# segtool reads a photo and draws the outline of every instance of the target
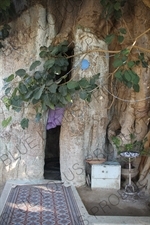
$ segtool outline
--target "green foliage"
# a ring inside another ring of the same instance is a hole
[[[115,37],[115,34],[110,34],[105,37],[105,41],[107,44],[111,44]]]
[[[16,14],[14,5],[12,0],[1,0],[0,3],[0,24],[7,24],[11,19],[16,17]]]
[[[25,118],[24,117],[21,121],[21,123],[20,123],[22,128],[24,129],[28,127],[29,119]]]
[[[7,127],[10,122],[11,122],[12,118],[11,116],[6,119],[2,121],[2,125],[3,127]]]
[[[129,151],[130,152],[137,152],[141,155],[144,155],[146,151],[145,152],[144,145],[147,140],[147,138],[143,138],[145,139],[139,141],[135,139],[137,138],[136,137],[132,132],[130,135],[129,133],[129,138],[128,143],[124,144],[123,145],[122,141],[119,137],[115,136],[112,137],[112,141],[113,143],[116,147],[118,151],[118,153]]]
[[[126,0],[100,0],[100,2],[103,7],[103,14],[102,14],[105,19],[108,20],[110,18],[114,18],[115,20],[119,20],[122,16],[122,7],[125,5],[126,1]]]
[[[23,69],[18,70],[13,74],[4,79],[4,84],[5,96],[3,99],[4,104],[6,105],[7,109],[11,109],[17,112],[19,112],[22,108],[26,106],[26,102],[29,105],[33,105],[36,111],[35,120],[38,122],[41,118],[44,112],[50,108],[55,110],[55,107],[65,107],[69,103],[73,101],[73,97],[75,93],[82,99],[86,101],[90,101],[91,99],[92,92],[95,88],[99,88],[96,82],[100,75],[99,73],[95,75],[89,79],[83,78],[79,80],[72,80],[67,77],[67,70],[69,63],[67,56],[68,46],[68,42],[64,41],[64,42],[56,46],[50,45],[52,46],[46,47],[44,46],[40,48],[39,56],[42,58],[42,62],[38,60],[38,61],[33,62],[29,68],[29,72]],[[29,120],[25,118],[21,121],[21,125],[24,130],[28,126]],[[3,122],[3,126],[8,125],[11,120],[9,119]],[[40,66],[40,70],[36,69]]]
[[[116,40],[121,44],[124,40],[124,36],[126,33],[126,29],[125,28],[121,28],[117,30],[117,33],[109,34],[105,37],[105,41],[108,45],[112,43],[114,39],[118,39]]]
[[[4,0],[0,2],[0,10],[5,10],[10,7],[10,0]]]
[[[124,49],[119,53],[115,55],[113,65],[115,69],[117,69],[115,73],[115,78],[119,81],[123,83],[129,88],[133,88],[135,92],[139,92],[140,90],[139,83],[140,79],[138,75],[134,72],[134,68],[141,63],[141,64],[144,68],[148,66],[148,64],[145,60],[144,58],[144,54],[141,53],[139,56],[139,60],[135,61],[129,60],[129,51],[128,49]]]

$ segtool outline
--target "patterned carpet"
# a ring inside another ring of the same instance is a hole
[[[73,194],[71,187],[65,187],[60,183],[50,182],[44,185],[29,185],[17,186],[11,190],[0,219],[0,225],[84,225],[81,215]]]

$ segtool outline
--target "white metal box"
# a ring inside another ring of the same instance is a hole
[[[105,163],[99,164],[91,164],[91,188],[105,188],[112,189],[110,188],[116,189],[120,189],[121,177],[121,165],[117,162],[106,161]]]

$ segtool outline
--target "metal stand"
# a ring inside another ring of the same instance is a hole
[[[129,166],[129,182],[125,187],[125,193],[129,195],[135,194],[136,192],[135,188],[132,184],[131,175],[131,159],[135,158],[139,156],[139,153],[135,152],[124,152],[120,153],[121,156],[125,158],[128,158],[129,162],[128,160]]]

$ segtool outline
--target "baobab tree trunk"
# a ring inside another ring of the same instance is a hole
[[[90,39],[91,41],[88,40],[88,46],[85,50],[93,49],[94,43],[96,39],[102,40],[109,32],[110,29],[112,33],[117,29],[124,27],[127,31],[123,44],[119,45],[118,44],[110,45],[109,50],[115,50],[127,48],[127,46],[131,46],[131,60],[137,60],[138,55],[141,48],[147,49],[150,41],[150,32],[144,32],[149,29],[150,22],[149,11],[150,10],[141,0],[129,2],[124,8],[123,16],[122,20],[114,24],[107,22],[102,19],[102,9],[98,1],[88,1],[84,0],[76,12],[76,15],[73,22],[69,15],[69,22],[66,17],[62,24],[63,24],[58,35],[56,36],[55,43],[59,42],[66,38],[70,39],[71,37],[75,47],[75,53],[78,53],[83,46],[82,52],[84,49],[86,38],[77,38],[78,34],[77,27],[85,33],[87,33],[87,39],[90,32],[91,35]],[[136,94],[133,90],[126,88],[123,84],[116,83],[115,90],[112,84],[113,79],[109,79],[108,88],[107,86],[107,81],[105,87],[104,85],[105,95],[108,91],[110,102],[107,104],[107,98],[105,98],[104,106],[110,107],[109,113],[107,116],[107,110],[105,110],[105,119],[109,114],[109,119],[104,122],[105,131],[103,133],[103,128],[99,126],[100,132],[104,134],[100,137],[98,131],[95,137],[94,135],[95,141],[99,136],[99,142],[102,143],[101,148],[103,153],[106,148],[105,141],[107,134],[110,142],[111,142],[111,135],[117,134],[121,137],[123,142],[126,143],[130,133],[135,133],[137,140],[143,139],[146,135],[148,131],[149,117],[149,99],[148,97],[150,93],[149,88],[150,79],[149,78],[149,68],[144,68],[140,66],[135,69],[135,72],[140,76],[140,92]],[[91,132],[83,130],[84,122],[79,127],[79,119],[74,118],[74,125],[79,132],[80,136],[79,140],[80,144],[77,142],[75,145],[79,147],[77,153],[75,153],[74,158],[76,158],[76,154],[79,154],[81,159],[80,168],[84,168],[83,159],[89,151],[93,156],[93,150],[98,148],[96,143],[91,147],[86,138],[86,149],[82,150],[84,145],[84,136],[90,139],[91,135]],[[75,142],[70,138],[71,132],[66,133],[65,129],[70,131],[72,126],[70,122],[67,126],[64,121],[61,131],[60,148],[62,170],[63,172],[65,164],[69,160],[67,156],[74,155],[71,152],[71,147]],[[86,114],[86,110],[83,105],[85,104],[79,102],[77,103],[82,112],[84,107],[84,117]],[[99,107],[99,119],[103,107],[98,101]],[[112,63],[112,59],[110,62],[110,72],[113,72]],[[146,59],[149,59],[149,53],[145,51],[145,55]],[[68,148],[68,155],[64,154],[64,148]],[[83,177],[86,175],[83,173],[80,177],[83,183]],[[109,122],[108,134],[106,128],[107,124]],[[67,138],[71,141],[66,146]],[[86,77],[91,76],[87,70]],[[96,103],[94,104],[91,110],[96,107]],[[140,48],[135,48],[135,45],[139,46]],[[80,70],[76,72],[80,75]],[[84,77],[81,72],[80,77]],[[94,63],[90,66],[94,67]],[[107,153],[110,151],[108,148]],[[68,2],[65,2],[66,6]],[[113,97],[113,103],[112,100],[112,95]],[[107,75],[105,75],[106,80]],[[75,170],[73,171],[77,174]],[[74,73],[72,73],[73,77]],[[72,160],[76,163],[76,161]]]
[[[62,180],[67,183],[68,182],[79,186],[85,184],[85,158],[105,157],[105,149],[106,129],[108,121],[107,116],[107,104],[108,94],[100,90],[94,92],[91,103],[88,103],[83,100],[79,100],[75,97],[73,104],[66,110],[61,128],[60,141],[60,163]],[[108,74],[109,65],[108,64],[108,54],[101,52],[94,52],[94,49],[108,50],[105,42],[94,33],[98,32],[101,33],[96,26],[98,25],[103,27],[103,23],[98,24],[101,14],[101,9],[98,1],[83,1],[82,7],[81,7],[73,27],[72,32],[74,47],[74,57],[72,73],[72,79],[89,78],[96,74],[100,73],[100,78],[98,82],[101,88],[104,84],[107,88],[107,82],[106,78]],[[84,70],[80,67],[83,59],[88,60],[89,64],[88,68]],[[55,41],[56,42],[60,41],[61,34],[60,32]],[[62,31],[62,38],[64,38],[64,34]],[[91,50],[91,54],[87,52]]]
[[[131,133],[135,134],[137,140],[142,140],[149,135],[149,114],[150,110],[149,106],[150,86],[150,81],[149,77],[150,73],[150,68],[143,68],[141,64],[140,66],[136,67],[135,72],[139,75],[140,79],[140,91],[136,93],[132,90],[126,88],[120,84],[116,84],[115,89],[109,90],[116,96],[118,96],[114,99],[114,103],[112,107],[114,113],[110,114],[113,116],[108,129],[108,134],[110,142],[112,135],[118,135],[121,139],[123,143],[127,143],[129,136]],[[122,46],[111,46],[113,50],[117,50],[118,47],[124,48],[126,46],[131,46],[131,60],[137,60],[140,53],[144,48],[145,59],[149,61],[150,57],[150,52],[145,50],[149,49],[150,37],[150,8],[144,5],[142,1],[138,0],[139,1],[132,1],[131,6],[131,11],[124,11],[123,18],[120,23],[116,25],[119,29],[120,26],[126,28],[127,32],[125,39]],[[150,165],[149,156],[142,158],[139,168],[140,168],[139,181],[138,185],[144,185],[147,181],[147,186],[150,186],[150,181],[149,177]],[[150,154],[150,150],[148,150],[147,154]],[[117,126],[113,124],[119,124]],[[149,137],[147,142],[149,143]]]
[[[127,31],[123,45],[114,44],[116,45],[110,45],[109,50],[116,50],[125,48],[131,44],[131,60],[137,60],[140,49],[134,47],[135,44],[142,48],[147,49],[148,47],[150,32],[143,33],[150,28],[149,27],[150,18],[148,17],[150,9],[144,5],[142,1],[136,1],[128,2],[128,5],[124,7],[123,17],[121,21],[112,25],[111,23],[107,23],[101,18],[102,9],[98,1],[88,1],[84,0],[80,6],[80,10],[76,10],[76,16],[73,22],[69,23],[66,17],[66,24],[63,19],[63,24],[58,35],[55,40],[55,44],[62,40],[71,37],[75,45],[75,53],[80,52],[80,49],[84,50],[86,38],[77,38],[78,34],[77,27],[85,33],[87,33],[88,45],[85,51],[91,50],[95,46],[94,39],[102,40],[111,29],[113,34],[117,28],[124,27]],[[138,141],[145,137],[148,131],[149,117],[149,99],[148,97],[150,93],[149,88],[149,68],[144,68],[140,66],[135,69],[135,72],[140,76],[140,92],[136,93],[132,90],[125,87],[121,84],[117,83],[114,90],[112,87],[112,80],[109,78],[109,89],[107,89],[107,81],[104,90],[101,86],[101,90],[107,91],[110,94],[118,96],[113,99],[114,103],[107,103],[107,98],[105,98],[104,106],[109,108],[110,104],[109,119],[104,121],[105,132],[102,127],[99,127],[100,131],[104,135],[99,136],[99,131],[94,137],[95,141],[99,137],[99,141],[101,144],[100,148],[103,153],[106,148],[105,141],[107,134],[111,143],[111,134],[117,134],[119,129],[119,135],[125,143],[131,133],[135,133]],[[91,132],[87,130],[83,132],[84,122],[78,126],[79,122],[79,118],[74,118],[74,126],[76,123],[76,129],[81,131],[80,136],[80,145],[78,142],[74,145],[78,146],[78,152],[73,156],[70,146],[72,146],[74,142],[70,137],[70,132],[65,135],[65,129],[70,131],[72,125],[70,124],[64,126],[64,122],[61,130],[60,147],[62,172],[68,159],[67,155],[70,156],[72,153],[72,158],[76,158],[76,154],[80,154],[81,162],[77,165],[84,169],[84,158],[89,152],[94,157],[93,153],[97,148],[97,141],[92,147],[86,139],[86,148],[83,149],[84,143],[84,136],[90,139],[91,135]],[[77,103],[82,112],[84,107],[84,118],[86,118],[86,110],[84,104],[79,102]],[[99,107],[99,119],[103,107],[98,101]],[[149,53],[145,52],[146,59],[149,59]],[[64,149],[68,148],[68,154],[64,154]],[[107,123],[109,122],[108,135],[106,129]],[[111,62],[110,60],[110,72],[113,72]],[[85,177],[84,173],[80,177],[82,181],[81,183],[84,182],[82,176]],[[91,76],[87,70],[86,77]],[[108,117],[106,109],[104,118]],[[89,33],[92,34],[89,41],[88,37]],[[68,138],[70,141],[66,147],[66,143]],[[78,63],[79,58],[75,59],[75,63]],[[68,24],[75,25],[71,28]],[[92,107],[92,108],[96,108],[96,103]],[[110,95],[110,101],[112,101],[112,96]],[[84,77],[81,72],[80,77]],[[107,154],[111,150],[107,149]],[[80,70],[76,73],[80,74]],[[65,28],[67,23],[67,29]],[[75,183],[77,181],[75,177]],[[69,20],[72,21],[68,16]],[[93,68],[94,64],[91,65]],[[129,9],[131,10],[129,14]],[[105,75],[106,80],[107,75]],[[75,169],[74,171],[77,175]],[[73,77],[74,73],[72,73]],[[76,163],[76,161],[72,160]]]
[[[112,74],[114,70],[112,66],[112,55],[109,56],[107,49],[113,51],[130,48],[131,52],[131,60],[137,60],[140,51],[144,51],[146,60],[150,60],[150,50],[149,52],[150,34],[149,28],[150,20],[150,14],[149,1],[143,0],[134,1],[129,0],[123,9],[123,18],[115,23],[111,20],[105,21],[102,16],[103,10],[99,0],[76,0],[72,1],[66,0],[51,0],[47,1],[42,1],[44,6],[37,5],[25,12],[22,16],[12,23],[12,37],[6,41],[6,50],[0,56],[3,63],[2,73],[4,77],[18,69],[23,68],[25,63],[25,68],[29,67],[30,61],[38,55],[40,45],[50,45],[53,38],[53,43],[56,44],[64,40],[68,40],[71,48],[74,52],[75,56],[73,60],[72,71],[72,79],[78,79],[84,77],[88,78],[100,72],[99,84],[101,88],[93,93],[92,100],[88,105],[86,101],[78,100],[75,95],[73,104],[67,107],[61,128],[60,141],[60,156],[61,172],[63,181],[71,183],[75,185],[81,185],[85,183],[85,157],[101,157],[114,158],[114,155],[108,156],[112,149],[111,140],[111,135],[119,135],[125,143],[130,133],[135,133],[138,140],[140,140],[147,136],[148,138],[147,146],[150,146],[149,129],[149,121],[150,111],[149,107],[150,85],[150,68],[137,67],[136,71],[140,78],[140,92],[136,93],[115,80]],[[150,188],[149,170],[150,161],[147,157],[142,159],[139,168],[140,168],[139,181],[140,185],[146,185]],[[117,31],[123,27],[127,30],[123,44],[114,43],[108,47],[104,41],[106,35]],[[81,70],[81,62],[83,58],[89,61],[89,67],[85,70]],[[43,155],[38,155],[37,160],[39,169],[44,165],[40,162],[45,160]],[[10,146],[2,140],[3,155],[5,155]],[[36,133],[42,137],[42,149],[44,145],[43,124],[42,129]],[[5,118],[5,110],[1,102],[2,118]],[[19,177],[14,167],[16,175],[9,174],[5,177]],[[8,131],[14,133],[15,126]],[[35,177],[42,178],[42,172]],[[31,133],[32,129],[25,132]],[[18,51],[22,57],[18,57]],[[0,166],[2,169],[3,165],[1,162]],[[32,16],[34,11],[36,16]],[[5,55],[5,60],[2,56]],[[32,132],[33,137],[35,132]],[[3,133],[1,132],[1,139]]]

